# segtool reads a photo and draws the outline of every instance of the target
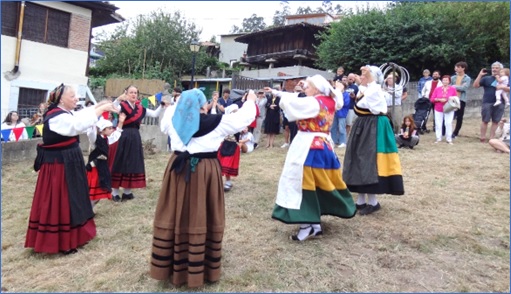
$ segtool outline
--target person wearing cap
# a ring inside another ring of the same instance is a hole
[[[172,141],[172,152],[163,179],[153,224],[152,254],[150,264],[150,276],[157,280],[168,280],[175,286],[185,285],[191,288],[201,287],[206,282],[217,282],[221,275],[222,243],[225,225],[225,211],[224,192],[220,164],[217,158],[217,152],[225,137],[240,132],[255,119],[256,112],[255,103],[256,95],[250,90],[247,100],[237,112],[224,115],[207,114],[206,99],[202,91],[195,89],[183,91],[177,106],[164,114],[161,123]]]
[[[100,115],[105,111],[118,112],[111,102],[104,101],[76,112],[73,111],[78,103],[78,99],[73,88],[62,84],[49,93],[48,108],[44,115],[43,121],[42,144],[37,145],[37,154],[34,164],[34,170],[38,172],[38,176],[31,208],[25,243],[24,247],[31,248],[36,252],[55,254],[61,252],[65,254],[77,253],[77,248],[84,245],[96,236],[96,227],[93,219],[94,215],[89,197],[89,191],[82,151],[79,145],[79,134],[85,133],[88,129],[96,124]]]
[[[336,110],[342,108],[343,104],[342,94],[335,90],[325,78],[320,75],[314,75],[301,82],[307,96],[297,99],[298,93],[288,93],[266,88],[265,89],[280,97],[280,106],[288,118],[298,123],[298,133],[289,147],[281,176],[279,181],[276,202],[271,217],[286,224],[299,224],[299,231],[289,237],[294,241],[302,241],[322,235],[321,215],[329,215],[344,218],[352,218],[356,213],[355,204],[351,194],[342,178],[340,162],[329,139],[330,130]]]
[[[96,126],[92,127],[86,132],[90,143],[93,148],[89,155],[86,167],[87,171],[87,177],[89,188],[89,195],[93,208],[102,199],[112,199],[111,192],[112,192],[111,183],[111,174],[108,162],[110,154],[109,146],[117,142],[120,137],[122,132],[122,128],[126,115],[122,112],[119,116],[118,126],[115,129],[111,121],[103,118],[99,120]]]
[[[431,74],[429,69],[424,69],[423,73],[423,77],[420,78],[418,82],[417,90],[418,94],[418,99],[422,98],[422,89],[423,89],[426,82],[431,81],[433,78],[429,75]],[[428,98],[429,100],[429,97],[425,97]]]
[[[385,96],[380,85],[383,81],[383,75],[379,67],[366,65],[361,68],[361,85],[358,98],[354,108],[358,117],[355,121],[349,136],[344,160],[343,177],[350,191],[359,193],[356,204],[359,214],[368,215],[378,210],[382,207],[375,196],[379,194],[404,195],[404,189],[400,161],[397,151],[397,147],[393,130],[387,112],[387,104]]]

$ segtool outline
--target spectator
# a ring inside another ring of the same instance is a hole
[[[510,123],[505,120],[507,119],[502,119],[499,123],[496,132],[496,136],[500,137],[498,138],[500,139],[490,139],[489,142],[490,146],[492,146],[497,152],[501,152],[509,154],[510,152]]]
[[[267,134],[268,140],[266,148],[274,148],[274,140],[276,135],[279,134],[280,128],[280,108],[279,106],[280,98],[276,96],[272,95],[270,99],[267,100],[266,105],[266,113],[264,133]]]
[[[220,99],[218,100],[218,104],[219,108],[222,113],[225,113],[225,108],[233,104],[233,100],[230,97],[230,89],[224,89],[222,93],[222,99]]]
[[[341,83],[337,82],[336,89],[342,94],[343,100],[343,107],[335,112],[335,114],[331,130],[331,134],[333,142],[339,148],[345,148],[347,140],[346,139],[346,118],[349,110],[350,104],[350,98],[349,93],[344,90],[349,86],[345,83]]]
[[[334,77],[332,81],[334,82],[338,81],[342,81],[342,79],[344,75],[344,70],[343,66],[339,66],[336,71],[336,75]]]
[[[247,129],[249,128],[245,128],[241,133],[239,143],[241,148],[241,152],[244,153],[249,153],[253,151],[254,149],[254,141],[253,134]]]
[[[490,131],[490,139],[495,138],[495,132],[504,114],[505,104],[494,106],[496,99],[495,95],[496,89],[496,77],[504,66],[499,62],[494,62],[491,66],[491,75],[486,77],[488,71],[484,68],[480,71],[473,84],[474,89],[475,88],[483,87],[483,99],[481,111],[482,121],[480,131],[480,141],[485,144],[487,129],[490,119],[492,123]]]
[[[413,119],[413,115],[409,115],[404,117],[400,130],[399,134],[395,134],[396,142],[400,148],[407,147],[411,149],[418,144],[419,138],[417,133],[417,129]]]
[[[456,74],[451,77],[451,83],[455,88],[460,101],[460,108],[453,114],[456,119],[456,125],[453,132],[452,137],[453,139],[457,137],[462,126],[465,108],[467,100],[467,91],[471,83],[471,79],[465,72],[468,66],[466,62],[457,62],[454,69]]]
[[[392,119],[391,123],[395,133],[397,133],[400,124],[402,120],[402,105],[403,89],[397,82],[398,77],[390,73],[387,77],[385,81],[383,86],[383,90],[385,94],[387,105],[387,113]]]
[[[263,127],[266,116],[266,106],[267,98],[263,90],[259,90],[257,93],[256,103],[259,110],[259,115],[256,119],[256,126],[253,133],[254,137],[254,145],[256,149],[261,139],[261,131]]]
[[[357,78],[359,81],[359,76],[353,73],[348,74],[348,87],[346,90],[349,94],[350,100],[348,113],[346,119],[346,134],[348,138],[353,124],[357,116],[356,115],[354,109],[355,104],[357,95],[358,95],[359,89],[358,85],[357,84]]]
[[[441,82],[440,79],[441,75],[440,71],[436,70],[434,70],[432,76],[432,80],[426,82],[421,92],[422,96],[431,100],[431,97],[436,87],[441,86]],[[430,112],[432,113],[433,117],[433,127],[434,131],[436,129],[435,125],[434,112],[434,103],[432,103],[431,106]],[[443,126],[443,129],[445,129],[445,126]],[[445,131],[442,132],[445,133]]]
[[[510,72],[509,68],[504,68],[500,70],[499,75],[496,76],[497,84],[497,86],[502,86],[502,85],[506,86],[509,85],[509,78]],[[502,101],[503,99],[506,104],[506,108],[510,105],[509,100],[509,96],[506,92],[502,90],[497,88],[496,93],[496,101],[494,105],[494,106],[498,106]]]
[[[1,130],[11,130],[9,137],[10,138],[5,139],[2,133],[2,141],[10,141],[27,140],[28,138],[28,134],[25,128],[27,126],[22,122],[21,122],[17,111],[12,111],[8,113],[1,126]],[[16,137],[17,137],[15,132],[19,132],[18,131],[20,132],[18,140]],[[13,130],[16,129],[16,131]],[[23,128],[22,130],[20,129]]]
[[[422,94],[422,89],[423,89],[426,82],[432,80],[432,78],[430,75],[430,71],[427,69],[426,68],[423,72],[423,77],[420,78],[418,84],[417,90],[419,99],[423,97]],[[430,98],[428,97],[427,97],[428,99]]]
[[[442,122],[444,122],[446,130],[445,134],[446,140],[448,144],[452,145],[452,123],[454,115],[454,111],[444,112],[444,106],[450,98],[450,97],[457,96],[456,89],[455,87],[450,85],[452,79],[447,74],[442,77],[442,87],[436,87],[431,99],[431,102],[435,104],[434,108],[435,114],[435,122],[436,130],[435,128],[436,139],[435,143],[441,142],[443,134],[442,131]]]

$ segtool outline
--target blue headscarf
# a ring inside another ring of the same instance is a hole
[[[198,89],[190,89],[182,92],[176,107],[176,109],[172,119],[173,126],[184,145],[187,145],[195,133],[199,130],[200,116],[200,109],[207,101],[203,92]]]

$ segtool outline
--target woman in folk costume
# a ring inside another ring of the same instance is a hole
[[[108,164],[109,150],[109,146],[118,141],[122,133],[122,126],[126,115],[122,112],[119,116],[119,122],[115,131],[111,121],[104,119],[99,120],[95,127],[90,128],[87,133],[91,146],[93,146],[93,150],[89,155],[88,162],[86,166],[88,183],[90,191],[89,194],[92,206],[94,207],[101,199],[111,199],[111,173]]]
[[[347,184],[350,191],[359,193],[356,204],[360,214],[365,215],[370,214],[380,209],[380,205],[376,198],[376,194],[404,195],[404,189],[400,162],[393,130],[387,114],[387,104],[380,85],[383,81],[382,71],[376,66],[362,66],[361,71],[361,82],[365,89],[361,87],[362,94],[355,104],[354,110],[358,117],[351,130],[345,155],[343,172],[344,180]],[[366,203],[366,194],[368,197]]]
[[[222,175],[225,176],[226,180],[224,184],[224,190],[229,191],[232,189],[233,185],[230,178],[238,176],[241,150],[240,151],[239,141],[240,133],[235,134],[226,136],[223,142],[222,142],[218,151],[218,158],[222,171]],[[225,108],[225,114],[230,114],[238,111],[239,107],[235,103]]]
[[[126,118],[123,127],[123,131],[118,143],[115,154],[114,161],[112,168],[112,198],[115,202],[120,200],[124,201],[133,199],[134,195],[131,191],[132,188],[146,188],[144,157],[141,137],[139,132],[140,124],[146,115],[154,118],[158,117],[162,108],[161,104],[156,110],[147,109],[143,107],[138,99],[138,89],[134,86],[129,86],[126,91],[126,95],[120,97],[125,97],[125,101],[119,102],[119,98],[115,102],[120,112],[125,114]],[[119,187],[124,188],[122,199],[119,195]]]
[[[95,125],[103,111],[116,111],[111,102],[105,102],[74,112],[78,100],[73,89],[62,84],[51,92],[49,98],[49,107],[43,118],[43,143],[37,146],[37,156],[33,167],[39,173],[33,199],[26,238],[25,247],[34,248],[35,252],[55,253],[62,252],[67,254],[76,252],[78,248],[94,238],[96,231],[91,204],[89,198],[89,189],[87,183],[86,171],[82,153],[79,144],[79,134],[86,132],[88,128]]]
[[[150,268],[151,277],[158,280],[168,280],[176,286],[185,284],[189,287],[198,287],[203,285],[205,281],[214,282],[220,279],[221,269],[222,243],[225,221],[224,194],[221,169],[217,156],[218,150],[226,135],[238,133],[254,120],[256,114],[255,103],[255,94],[250,93],[247,100],[237,113],[222,115],[207,115],[206,99],[201,90],[193,89],[183,92],[176,108],[168,108],[161,122],[161,130],[171,137],[173,153],[165,171],[161,190],[155,213],[151,263]]]
[[[287,224],[300,224],[300,228],[297,234],[291,236],[292,240],[303,241],[311,237],[322,235],[321,220],[321,215],[331,215],[343,218],[352,218],[356,213],[355,205],[350,193],[342,179],[341,164],[328,138],[335,113],[343,104],[343,95],[335,91],[324,77],[316,75],[307,79],[303,85],[307,97],[298,99],[298,93],[289,93],[272,90],[273,94],[280,96],[280,106],[290,121],[297,121],[298,131],[289,148],[279,183],[276,204],[271,217]],[[265,88],[266,92],[272,89]]]

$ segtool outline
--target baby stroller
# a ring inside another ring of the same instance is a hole
[[[427,98],[420,98],[414,103],[415,113],[414,112],[413,117],[417,130],[418,134],[424,134],[424,132],[429,133],[430,129],[429,131],[426,126],[428,118],[430,113],[431,107],[431,103],[429,99]]]

